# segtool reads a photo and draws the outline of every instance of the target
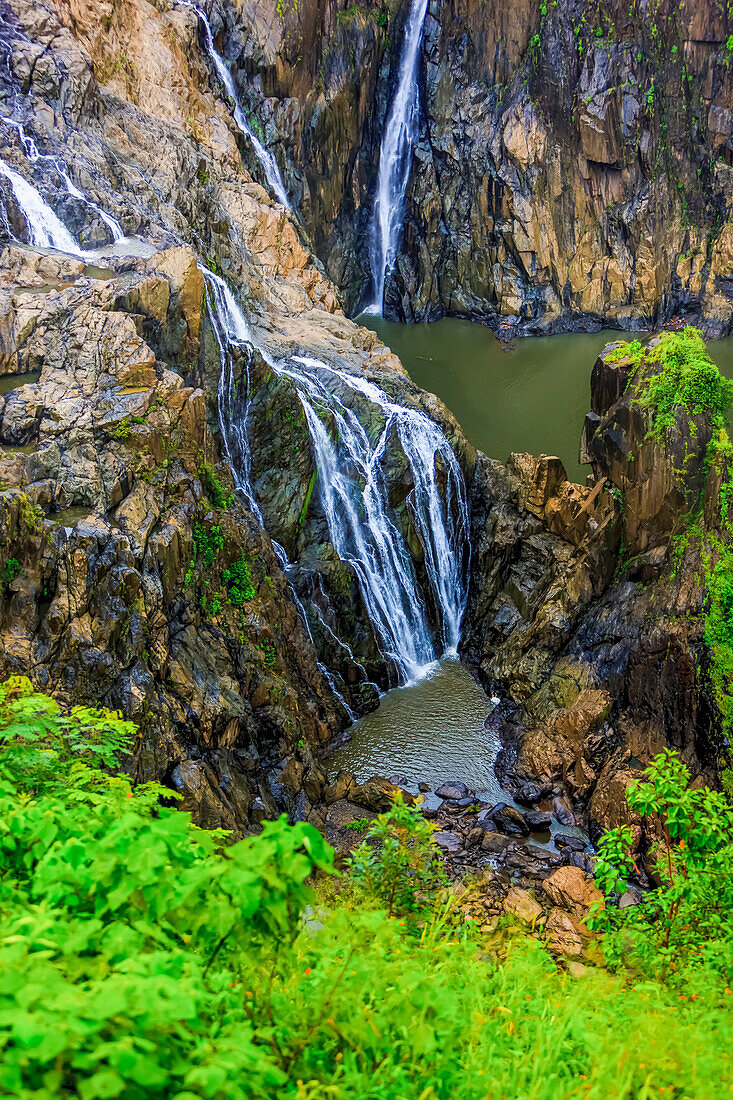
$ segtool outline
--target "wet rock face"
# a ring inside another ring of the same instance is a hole
[[[0,234],[0,375],[32,373],[33,380],[0,397],[1,562],[9,578],[0,589],[0,675],[30,671],[35,683],[67,703],[101,703],[122,709],[142,730],[130,767],[179,789],[199,822],[243,831],[282,811],[323,824],[318,805],[326,782],[316,757],[349,718],[342,697],[356,714],[372,708],[390,675],[376,645],[354,575],[331,546],[296,390],[244,341],[232,352],[234,398],[218,393],[223,367],[203,268],[223,273],[242,304],[255,337],[277,359],[307,355],[368,380],[441,424],[469,476],[475,459],[453,418],[436,399],[415,389],[388,348],[344,317],[335,291],[296,221],[267,195],[210,69],[194,13],[184,5],[124,0],[108,10],[87,3],[39,5],[12,0],[1,39],[0,92],[11,119],[0,124],[0,155],[39,191],[84,249],[110,241],[100,208],[116,219],[129,239],[117,250],[74,258],[27,246],[33,235],[18,203],[3,183]],[[244,437],[265,526],[234,489],[220,418],[246,412],[250,429]],[[411,490],[404,454],[391,438],[384,451],[388,492],[419,574],[422,567],[407,498]],[[211,27],[240,80],[236,44],[215,12]],[[286,578],[269,533],[281,541],[296,563]],[[259,29],[281,43],[269,6]],[[64,173],[88,196],[81,201],[67,188]],[[366,37],[384,34],[373,20]]]
[[[324,785],[315,755],[343,721],[268,537],[231,492],[228,472],[218,469],[227,506],[212,498],[211,464],[218,456],[204,390],[185,383],[181,363],[200,359],[204,376],[208,352],[202,275],[190,250],[178,247],[141,261],[108,261],[118,269],[90,277],[87,264],[12,246],[1,253],[0,324],[3,334],[0,373],[39,371],[38,382],[9,391],[0,405],[0,439],[7,449],[0,459],[0,554],[5,576],[0,593],[0,676],[30,673],[36,686],[66,703],[102,704],[120,710],[141,728],[131,765],[141,780],[157,778],[179,790],[200,824],[243,831],[257,823],[259,802],[270,817],[283,810],[308,816]],[[247,572],[236,592],[229,571],[243,565]]]
[[[709,120],[719,106],[730,111],[733,85],[725,60],[725,40],[732,29],[713,2],[696,5],[696,20],[644,16],[613,0],[597,5],[591,15],[583,3],[548,5],[544,17],[535,4],[461,3],[440,7],[426,22],[424,93],[425,126],[411,181],[404,251],[387,300],[395,314],[422,317],[448,313],[490,314],[538,332],[599,317],[628,325],[653,322],[662,314],[681,307],[701,308],[715,325],[730,323],[730,306],[724,305],[707,257],[724,244],[710,228],[712,210],[730,210],[729,168],[720,158],[721,137],[711,134]],[[698,41],[699,23],[707,28],[705,46]]]

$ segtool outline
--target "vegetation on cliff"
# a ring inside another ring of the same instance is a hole
[[[720,977],[723,935],[729,933],[731,817],[713,808],[718,857],[727,852],[707,890],[719,898],[719,939],[703,941],[693,920],[677,966],[663,983],[635,957],[631,968],[588,969],[577,979],[566,973],[531,939],[506,931],[482,942],[453,909],[434,879],[430,842],[412,810],[399,806],[375,827],[384,833],[383,854],[354,858],[359,872],[350,880],[333,879],[333,853],[311,826],[269,823],[260,836],[225,847],[225,833],[198,830],[187,815],[160,801],[171,794],[154,785],[134,787],[115,770],[115,759],[134,735],[133,727],[107,712],[78,709],[65,718],[54,703],[17,678],[0,688],[0,903],[4,932],[0,947],[0,1040],[3,1046],[0,1087],[8,1096],[219,1098],[293,1096],[300,1100],[511,1097],[555,1100],[559,1097],[705,1097],[729,1084],[730,991]],[[669,856],[690,882],[711,871],[678,851]],[[691,851],[700,827],[690,798],[687,819]],[[308,885],[317,871],[329,888]]]
[[[681,407],[690,416],[706,413],[713,428],[719,431],[726,429],[727,413],[733,399],[733,382],[724,378],[710,356],[701,332],[688,325],[682,333],[663,332],[654,346],[647,351],[647,363],[661,363],[661,371],[645,380],[645,391],[640,400],[654,410],[653,436],[663,440]]]

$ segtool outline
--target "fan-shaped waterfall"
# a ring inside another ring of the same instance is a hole
[[[298,356],[277,362],[257,343],[225,281],[209,273],[206,278],[216,303],[211,319],[223,355],[219,396],[220,423],[236,483],[260,515],[251,478],[247,432],[247,401],[234,401],[233,368],[229,344],[255,345],[273,371],[293,381],[304,411],[318,473],[321,498],[332,543],[341,558],[352,566],[383,657],[395,666],[402,682],[414,681],[431,667],[440,653],[456,653],[465,601],[468,510],[462,473],[448,440],[438,426],[419,410],[394,403],[376,384],[312,358]],[[426,601],[396,513],[390,504],[385,465],[388,447],[397,442],[409,466],[413,486],[405,502],[422,548],[429,593],[441,617],[441,645],[436,647]],[[378,408],[382,425],[374,443],[357,414],[366,404]]]

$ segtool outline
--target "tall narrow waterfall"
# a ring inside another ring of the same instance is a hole
[[[450,445],[439,427],[421,411],[394,403],[376,384],[308,357],[296,357],[279,362],[257,347],[272,370],[294,382],[304,411],[318,474],[318,483],[332,543],[341,558],[352,566],[383,657],[394,664],[403,683],[418,679],[437,657],[425,599],[397,517],[391,505],[384,466],[389,445],[399,444],[410,468],[413,486],[405,502],[423,549],[425,571],[434,603],[441,614],[441,652],[456,653],[466,596],[465,583],[468,525],[468,512],[463,475]],[[253,342],[252,334],[228,286],[210,273],[206,278],[215,300],[212,322],[223,353],[219,409],[222,430],[236,483],[251,503],[254,499],[246,437],[247,409],[234,396],[229,345]],[[376,441],[372,442],[357,413],[364,405],[378,408],[381,426]]]
[[[201,9],[189,0],[180,0],[181,3],[195,11],[202,25],[208,52],[219,76],[234,104],[234,120],[241,133],[249,140],[262,167],[269,185],[278,201],[290,211],[291,207],[275,157],[263,145],[256,136],[241,110],[230,70],[221,56],[215,49],[210,25],[207,17]]]
[[[404,33],[404,43],[400,62],[397,89],[389,111],[381,146],[378,179],[371,228],[370,255],[374,295],[373,301],[366,312],[382,314],[386,279],[394,267],[402,227],[405,196],[412,163],[412,151],[418,122],[419,94],[417,79],[417,65],[428,0],[413,0]]]

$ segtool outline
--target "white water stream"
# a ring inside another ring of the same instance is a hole
[[[261,519],[252,484],[247,433],[247,406],[237,403],[229,345],[255,346],[272,370],[294,382],[303,408],[318,472],[318,483],[332,543],[340,557],[351,564],[383,656],[394,665],[402,683],[415,682],[433,668],[440,654],[456,654],[466,596],[465,583],[468,525],[468,510],[462,473],[448,441],[438,426],[421,411],[394,403],[376,384],[308,357],[297,356],[277,362],[257,343],[226,282],[208,273],[207,278],[216,306],[210,313],[223,358],[218,400],[220,423],[236,483]],[[414,480],[406,504],[424,553],[424,567],[431,594],[441,618],[441,646],[436,649],[425,599],[397,517],[390,503],[385,467],[389,444],[398,441]],[[374,443],[356,413],[367,406],[378,408],[380,427]]]
[[[291,207],[276,160],[257,137],[245,117],[239,104],[233,79],[230,71],[224,60],[215,48],[211,28],[207,17],[201,9],[189,0],[178,1],[195,12],[203,27],[207,50],[228,95],[233,100],[234,106],[233,117],[238,128],[251,144],[262,167],[269,185],[278,201],[290,211]]]
[[[7,179],[26,221],[30,243],[38,247],[47,247],[85,259],[97,256],[97,250],[84,250],[34,186],[0,158],[0,174]],[[4,117],[2,120],[17,132],[23,149],[30,163],[42,160],[50,163],[63,182],[69,194],[96,212],[110,231],[115,243],[125,240],[125,235],[119,222],[86,196],[73,182],[60,158],[40,153],[34,140],[26,135],[22,124]]]
[[[207,270],[203,271],[214,303],[209,315],[222,355],[217,407],[224,441],[236,485],[261,523],[262,515],[253,491],[247,428],[249,400],[248,360],[245,364],[246,392],[236,393],[232,348],[236,345],[247,358],[255,347],[274,372],[292,379],[303,407],[317,469],[320,493],[332,543],[343,560],[351,563],[383,657],[395,667],[402,683],[417,682],[443,654],[456,654],[466,596],[465,582],[468,548],[468,511],[463,476],[449,442],[436,424],[420,410],[396,404],[374,383],[310,357],[296,356],[282,362],[275,359],[256,340],[227,283]],[[86,258],[86,254],[34,186],[0,159],[0,173],[8,180],[27,223],[31,243]],[[440,618],[440,645],[434,640],[427,603],[395,511],[390,504],[386,465],[398,444],[410,468],[412,486],[404,502],[423,551],[423,567],[434,610]],[[87,201],[55,159],[54,165],[73,194]],[[27,157],[39,156],[32,142],[21,133]],[[291,569],[283,548],[276,545],[284,569]],[[369,432],[357,413],[368,414]],[[333,678],[323,669],[338,694]]]
[[[402,228],[405,196],[411,168],[413,146],[417,130],[419,111],[419,92],[417,80],[418,59],[428,0],[413,0],[404,32],[404,44],[400,62],[397,87],[389,112],[381,145],[378,178],[371,227],[370,255],[374,296],[366,312],[382,315],[386,279],[394,267]]]

